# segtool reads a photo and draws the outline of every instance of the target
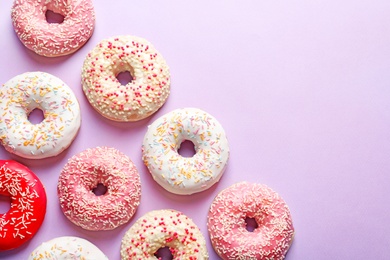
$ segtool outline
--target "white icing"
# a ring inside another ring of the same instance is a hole
[[[227,139],[224,130],[218,121],[211,115],[199,109],[194,108],[176,109],[175,110],[161,117],[150,125],[144,139],[142,148],[143,152],[143,161],[148,168],[156,182],[168,191],[177,194],[187,195],[208,189],[220,179],[224,171],[228,161],[229,155],[229,148]],[[196,152],[194,156],[189,158],[183,157],[178,153],[181,143],[187,139],[194,144]]]
[[[63,81],[56,77],[47,73],[41,72],[28,72],[10,79],[0,90],[0,139],[6,150],[24,158],[37,159],[45,158],[58,155],[70,145],[77,133],[81,123],[80,108],[77,100],[73,92]],[[42,110],[44,115],[44,120],[38,124],[32,124],[28,119],[28,114],[36,108]]]
[[[84,239],[76,237],[64,236],[66,237],[59,237],[43,243],[32,252],[27,260],[39,260],[43,259],[48,260],[71,260],[75,259],[92,260],[107,260],[108,258],[100,249],[90,242]]]

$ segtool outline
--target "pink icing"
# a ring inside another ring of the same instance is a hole
[[[264,185],[245,182],[240,182],[220,192],[214,200],[209,211],[208,218],[208,228],[212,244],[215,250],[222,259],[284,259],[287,252],[292,242],[294,231],[290,212],[287,205],[281,197],[271,189]],[[246,229],[245,218],[253,218],[259,226],[251,232]]]
[[[87,230],[111,230],[127,222],[131,219],[139,205],[141,192],[140,177],[138,171],[132,161],[124,154],[114,148],[102,147],[96,147],[98,148],[88,149],[72,157],[64,167],[60,175],[58,185],[58,194],[61,208],[66,217],[75,224]],[[92,190],[97,187],[98,183],[104,185],[107,189],[106,193],[100,196],[95,195]]]

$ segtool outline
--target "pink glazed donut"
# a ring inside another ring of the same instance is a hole
[[[276,192],[264,185],[245,182],[240,182],[229,187],[219,193],[214,200],[210,208],[208,215],[208,228],[211,241],[215,250],[222,259],[258,259],[262,260],[269,259],[279,260],[284,258],[293,240],[294,232],[290,211],[286,203]],[[251,232],[246,229],[246,218],[254,219],[258,226]]]
[[[60,174],[57,189],[61,208],[64,214],[72,223],[85,229],[94,231],[103,230],[111,230],[127,222],[131,219],[139,205],[141,192],[140,188],[140,176],[133,162],[124,154],[114,148],[102,147],[96,147],[98,148],[88,149],[70,158]],[[102,195],[97,195],[92,191],[100,184],[107,188],[106,192]]]
[[[14,0],[11,16],[15,32],[23,44],[29,49],[40,55],[50,57],[62,56],[70,54],[76,51],[84,45],[89,39],[93,33],[95,22],[95,14],[93,5],[91,0],[70,0],[66,1],[54,0]],[[46,12],[50,10],[55,13],[62,15],[64,19],[62,23],[49,23],[46,19]]]

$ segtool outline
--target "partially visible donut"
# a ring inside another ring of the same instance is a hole
[[[208,228],[211,241],[215,250],[222,259],[256,259],[263,260],[270,259],[279,260],[284,259],[287,252],[292,242],[294,234],[294,229],[290,212],[288,207],[284,200],[274,191],[265,185],[245,182],[239,182],[221,191],[213,201],[208,214]],[[251,232],[246,229],[246,218],[253,218],[259,226]]]
[[[95,14],[92,0],[71,0],[67,1],[53,0],[14,0],[11,15],[15,32],[23,44],[29,49],[40,55],[49,57],[62,56],[70,54],[76,51],[84,45],[89,39],[94,31],[95,21]],[[63,16],[65,20],[61,23],[48,23],[46,19],[46,12],[49,10]]]
[[[206,246],[206,242],[200,230],[193,221],[181,212],[174,210],[154,210],[146,214],[137,220],[134,224],[125,234],[122,240],[121,249],[121,260],[136,259],[156,259],[155,255],[158,250],[162,248],[168,247],[172,255],[174,260],[184,259],[193,260],[206,260],[209,258]]]
[[[29,169],[25,166],[15,161],[9,160],[0,160],[0,195],[10,197],[11,203],[10,209],[5,213],[0,215],[0,251],[15,249],[28,241],[34,236],[41,226],[45,216],[47,202],[45,189],[38,177]]]
[[[93,244],[87,240],[82,238],[69,236],[55,238],[43,243],[35,249],[29,256],[28,260],[63,260],[71,259],[92,260],[108,260],[108,257],[97,247]]]
[[[32,159],[39,159],[56,156],[69,147],[78,132],[81,122],[80,108],[76,97],[71,89],[60,79],[50,74],[42,72],[27,72],[14,77],[4,84],[0,90],[0,141],[7,151],[22,157]],[[43,111],[44,120],[38,124],[32,124],[28,119],[28,115],[35,109],[39,109]]]
[[[130,121],[137,121],[145,118],[156,112],[165,102],[169,95],[170,91],[170,74],[169,69],[162,55],[154,48],[152,44],[143,38],[126,35],[105,39],[98,43],[95,48],[90,51],[85,60],[82,72],[82,83],[84,92],[89,102],[95,110],[105,117],[112,120],[125,122]],[[119,73],[129,71],[133,79],[128,84],[122,85],[116,77]]]
[[[206,190],[219,181],[226,168],[229,157],[229,147],[225,132],[220,123],[212,116],[206,112],[196,108],[186,108],[182,109],[177,109],[166,114],[154,121],[149,127],[144,139],[142,147],[143,156],[143,160],[153,177],[155,181],[168,191],[176,194],[187,195]],[[194,145],[196,153],[191,157],[183,157],[178,152],[182,142],[187,140],[191,141]]]
[[[140,202],[141,191],[140,176],[134,164],[126,155],[114,148],[104,147],[97,147],[92,149],[88,149],[70,158],[60,173],[58,184],[58,195],[61,208],[65,216],[74,224],[88,230],[111,230],[129,221],[134,214]],[[98,196],[92,191],[100,184],[104,186],[108,189],[103,195]]]

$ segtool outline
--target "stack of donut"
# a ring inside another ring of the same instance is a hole
[[[90,105],[102,116],[110,120],[122,122],[134,122],[151,116],[163,106],[170,94],[170,70],[162,55],[145,39],[135,36],[121,35],[102,40],[86,55],[81,74],[83,91]],[[230,154],[227,137],[222,125],[209,113],[197,108],[184,108],[174,110],[156,119],[147,129],[142,146],[142,160],[155,181],[165,190],[173,194],[188,195],[205,191],[217,183],[225,172]],[[4,84],[0,91],[0,141],[8,152],[27,159],[41,159],[56,156],[68,148],[76,137],[81,124],[80,106],[72,90],[59,78],[44,72],[28,72],[14,77]],[[129,222],[133,217],[140,203],[141,189],[140,175],[134,163],[123,153],[112,147],[97,147],[88,149],[70,158],[62,170],[58,179],[57,192],[61,210],[68,220],[83,229],[94,231],[112,230]],[[221,191],[212,202],[207,218],[207,225],[212,246],[222,259],[284,259],[293,239],[294,230],[290,211],[285,201],[274,191],[265,185],[245,182],[239,182]],[[92,0],[72,1],[56,1],[14,0],[11,14],[13,26],[18,37],[25,46],[39,55],[50,57],[68,55],[78,50],[88,41],[94,31],[95,15]],[[206,241],[196,224],[184,213],[171,209],[149,211],[134,223],[124,235],[120,251],[122,259],[155,259],[161,248],[167,248],[174,259],[209,259]],[[38,177],[25,166],[15,161],[0,161],[0,195],[11,197],[11,209],[0,216],[0,251],[17,248],[32,238],[43,223],[46,211],[46,192]],[[90,242],[78,237],[62,236],[43,243],[30,254],[29,259],[93,259],[108,259],[106,255]],[[192,141],[196,153],[190,157],[184,157],[178,152],[183,141]],[[59,24],[47,23],[45,16],[48,10],[58,13],[64,17],[64,22]],[[35,109],[42,110],[44,118],[39,124],[30,124],[28,116]],[[132,80],[126,84],[120,83],[116,76],[126,70],[131,74]],[[247,230],[247,218],[253,219],[257,226],[253,232]],[[93,192],[99,185],[106,189],[100,196]]]

